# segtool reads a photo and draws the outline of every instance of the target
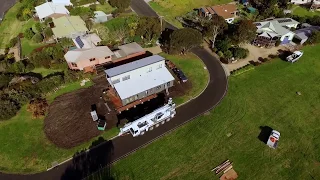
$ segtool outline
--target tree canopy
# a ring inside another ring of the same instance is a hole
[[[137,35],[142,36],[145,38],[149,41],[153,39],[154,38],[158,38],[162,32],[160,19],[156,17],[141,17],[138,22],[138,26],[136,32]]]
[[[109,3],[112,7],[116,7],[116,8],[124,10],[125,9],[129,7],[131,2],[131,0],[110,0],[108,1]]]
[[[257,29],[253,22],[249,20],[242,20],[236,25],[237,27],[233,35],[233,39],[236,43],[240,44],[241,43],[247,43],[252,41],[256,36],[256,31]]]
[[[202,42],[202,34],[197,30],[190,28],[183,28],[181,29],[176,30],[171,34],[170,39],[170,52],[179,52],[184,53],[195,47],[199,46]]]

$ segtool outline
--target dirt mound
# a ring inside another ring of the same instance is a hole
[[[99,135],[103,132],[96,129],[97,123],[92,120],[90,113],[92,106],[96,106],[98,115],[101,116],[105,116],[108,112],[106,105],[105,107],[103,100],[99,98],[102,94],[103,89],[107,87],[106,79],[104,77],[95,81],[95,85],[89,88],[83,89],[60,96],[54,100],[51,104],[49,108],[49,113],[45,119],[44,124],[44,130],[47,137],[51,141],[59,147],[66,148],[71,148],[81,144],[82,143],[88,141],[94,137]],[[107,123],[107,129],[114,127],[117,122],[117,118],[115,114],[111,119],[109,114],[108,116]]]

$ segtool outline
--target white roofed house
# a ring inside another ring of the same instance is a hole
[[[72,6],[73,5],[70,0],[51,0],[52,4],[53,3],[57,4],[61,4],[65,6]],[[46,1],[50,1],[50,0],[48,0]]]
[[[255,24],[257,28],[257,36],[253,43],[254,44],[258,46],[272,47],[275,46],[277,41],[280,41],[282,45],[283,44],[287,44],[291,42],[295,34],[291,29],[293,28],[293,29],[297,28],[299,22],[296,21],[290,18],[277,18],[279,19],[274,19],[269,21],[255,22]]]
[[[46,18],[50,17],[53,19],[55,19],[64,16],[69,16],[70,13],[69,12],[65,6],[64,4],[58,4],[51,2],[47,2],[45,3],[35,7],[36,13],[36,14],[39,18],[40,21],[44,21]]]
[[[168,89],[173,86],[174,78],[168,70],[165,65],[165,58],[158,55],[154,55],[149,57],[148,57],[106,70],[105,71],[107,79],[109,83],[114,89],[121,100],[123,107],[133,102],[153,95]]]

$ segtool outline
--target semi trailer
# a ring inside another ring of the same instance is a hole
[[[134,137],[145,134],[147,131],[152,130],[156,127],[160,126],[159,125],[169,121],[174,117],[176,113],[175,109],[176,105],[175,104],[172,100],[172,98],[170,98],[167,104],[155,110],[151,113],[144,116],[132,122],[125,124],[124,127],[120,128],[120,131],[119,136],[121,136],[129,133]]]

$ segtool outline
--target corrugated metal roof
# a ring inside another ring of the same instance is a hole
[[[140,68],[157,62],[165,60],[165,58],[158,55],[154,55],[149,57],[148,57],[135,61],[119,66],[109,69],[105,70],[105,72],[109,77],[113,77],[117,75],[122,74],[126,72],[132,71],[132,70]]]
[[[152,88],[156,87],[160,85],[165,84],[174,80],[174,78],[171,74],[166,68],[167,67],[162,67],[161,69],[154,71],[151,72],[146,75],[137,78],[131,79],[115,84],[114,85],[117,92],[121,99],[123,100],[138,94],[142,92],[144,92]]]

